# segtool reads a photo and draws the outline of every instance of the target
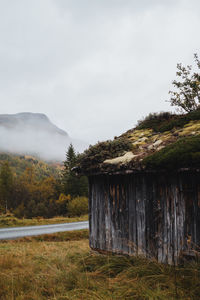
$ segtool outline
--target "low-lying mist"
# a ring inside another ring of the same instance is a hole
[[[41,159],[53,161],[63,161],[65,158],[65,154],[70,143],[72,143],[77,152],[81,152],[88,146],[86,143],[70,138],[66,132],[60,129],[50,122],[48,118],[44,114],[20,113],[22,114],[10,115],[0,115],[0,152],[8,152],[18,154],[27,154],[34,155],[41,158]]]

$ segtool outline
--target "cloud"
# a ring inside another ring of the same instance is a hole
[[[34,155],[46,160],[52,160],[63,161],[65,158],[65,154],[67,149],[72,142],[76,151],[82,152],[88,145],[79,140],[71,139],[65,131],[61,130],[53,124],[50,121],[45,115],[41,114],[21,113],[22,114],[6,115],[0,115],[0,152],[8,152],[16,154],[25,154]]]
[[[21,111],[43,112],[47,114],[52,121],[65,130],[72,136],[93,143],[99,140],[111,138],[134,126],[138,119],[150,112],[171,109],[165,101],[168,97],[168,92],[175,75],[177,62],[188,64],[193,63],[193,53],[199,51],[200,43],[198,37],[200,3],[196,0],[163,1],[155,0],[136,1],[104,0],[100,1],[96,0],[75,1],[69,0],[17,1],[0,1],[0,101],[2,113],[15,113]]]

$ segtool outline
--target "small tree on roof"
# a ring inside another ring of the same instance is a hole
[[[184,111],[189,112],[193,111],[199,108],[200,102],[200,72],[199,74],[200,66],[200,61],[197,54],[194,54],[194,58],[197,68],[197,72],[191,73],[193,67],[189,65],[185,67],[181,64],[177,64],[177,68],[178,70],[176,74],[178,78],[178,80],[174,80],[172,83],[173,85],[176,89],[176,91],[169,91],[169,94],[171,94],[171,98],[169,101],[171,104],[171,106],[177,106],[180,111]]]

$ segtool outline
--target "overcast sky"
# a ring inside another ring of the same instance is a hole
[[[177,63],[193,64],[193,53],[200,53],[200,39],[199,35],[200,21],[200,0],[56,0],[0,0],[0,113],[35,112],[45,113],[55,124],[67,131],[70,136],[84,140],[92,144],[99,140],[109,139],[133,127],[137,121],[150,112],[173,110],[165,100],[169,98],[168,92],[172,87],[171,83],[175,76]]]

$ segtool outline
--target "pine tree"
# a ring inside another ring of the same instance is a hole
[[[77,160],[77,158],[74,148],[72,144],[70,144],[66,153],[66,159],[64,163],[65,168],[69,173],[75,165]]]
[[[64,162],[64,167],[62,180],[63,186],[63,191],[65,195],[71,195],[72,198],[78,196],[87,196],[88,194],[88,182],[86,177],[85,176],[79,177],[78,178],[73,170],[73,169],[76,165],[77,159],[77,155],[72,144],[70,144],[66,153],[66,159]]]

